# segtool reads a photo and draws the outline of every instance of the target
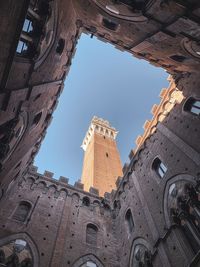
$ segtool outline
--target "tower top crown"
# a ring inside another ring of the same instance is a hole
[[[101,118],[99,118],[96,116],[95,115],[92,119],[92,120],[89,127],[82,144],[81,146],[85,152],[89,143],[92,137],[95,132],[99,134],[110,138],[115,140],[118,132],[114,127],[112,127],[108,121]]]

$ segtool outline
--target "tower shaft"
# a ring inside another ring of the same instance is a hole
[[[122,167],[119,152],[117,148],[116,142],[116,138],[117,132],[114,128],[110,126],[108,122],[98,118],[94,117],[81,147],[85,150],[83,166],[82,175],[82,182],[84,185],[84,189],[88,192],[90,187],[94,187],[98,189],[101,196],[103,196],[105,192],[110,192],[116,188],[115,182],[118,176],[122,176]]]

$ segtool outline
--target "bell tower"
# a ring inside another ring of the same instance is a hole
[[[108,121],[101,119],[94,116],[81,146],[84,151],[84,159],[82,172],[82,176],[81,180],[84,185],[84,190],[88,191],[91,186],[99,189],[100,196],[103,196],[105,192],[110,192],[116,188],[115,182],[118,176],[122,176],[122,167],[119,152],[117,148],[116,141],[117,132],[115,128],[111,127]]]

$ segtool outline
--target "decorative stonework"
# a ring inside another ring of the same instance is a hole
[[[89,143],[94,133],[95,132],[106,137],[108,137],[114,140],[115,140],[118,132],[115,128],[110,125],[108,121],[98,117],[94,116],[92,120],[88,130],[86,134],[82,144],[81,146],[85,152]]]

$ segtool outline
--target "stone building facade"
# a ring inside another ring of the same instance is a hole
[[[0,142],[0,266],[74,266],[123,267],[146,266],[199,266],[200,248],[199,182],[200,178],[200,125],[199,121],[200,107],[200,63],[200,34],[199,30],[200,16],[199,0],[56,0],[52,1],[44,0],[3,0],[0,4]],[[153,109],[154,116],[152,122],[146,124],[143,138],[137,140],[137,150],[131,150],[129,163],[125,164],[122,178],[117,179],[117,190],[100,198],[96,189],[91,188],[89,192],[84,192],[82,184],[78,183],[73,187],[67,184],[66,179],[54,180],[51,173],[47,172],[41,176],[31,165],[43,139],[63,88],[63,82],[69,70],[79,36],[83,32],[97,36],[100,40],[112,43],[118,49],[132,53],[135,57],[147,60],[153,65],[163,67],[171,76],[170,90],[162,94],[164,98],[160,106]]]

